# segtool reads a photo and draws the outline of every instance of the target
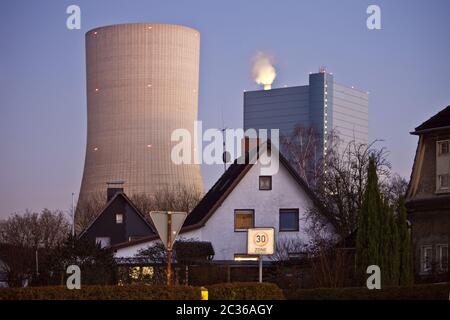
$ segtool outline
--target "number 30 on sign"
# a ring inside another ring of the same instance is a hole
[[[247,254],[252,255],[270,255],[274,253],[274,228],[254,228],[248,229],[247,246]]]

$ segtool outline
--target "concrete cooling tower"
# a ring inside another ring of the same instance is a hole
[[[177,142],[171,142],[171,131],[180,128],[185,128],[194,134],[194,122],[197,118],[198,105],[199,55],[200,35],[198,31],[184,26],[161,24],[123,24],[97,28],[86,32],[87,109],[87,140],[85,162],[79,201],[84,201],[95,194],[104,193],[106,198],[106,183],[116,181],[124,181],[123,190],[129,195],[143,194],[152,195],[159,189],[176,187],[182,184],[203,191],[202,180],[199,165],[176,165],[171,162],[171,149]]]

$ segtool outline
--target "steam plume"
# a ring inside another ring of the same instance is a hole
[[[257,52],[252,59],[252,76],[254,80],[257,84],[261,84],[264,86],[264,90],[270,90],[273,82],[276,77],[276,71],[273,65],[273,58],[261,52]]]

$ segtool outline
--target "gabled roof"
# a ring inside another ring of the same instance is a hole
[[[252,167],[255,161],[249,161],[249,157],[247,154],[245,163],[241,164],[242,161],[235,160],[234,162],[218,180],[210,190],[205,195],[187,217],[180,232],[181,233],[200,228],[204,226],[209,219]],[[295,180],[310,198],[316,207],[323,209],[323,207],[313,192],[299,175],[295,169],[291,166],[286,158],[279,151],[279,157],[280,163],[285,167]],[[117,249],[150,241],[158,238],[157,234],[151,236],[145,237],[132,241],[112,246],[112,248]]]
[[[144,216],[128,197],[125,193],[121,192],[117,192],[106,204],[102,209],[100,212],[87,228],[86,228],[79,234],[78,238],[81,238],[90,229],[109,207],[118,197],[122,197],[131,207],[137,214],[140,219],[142,219],[145,224],[151,229],[154,234],[155,230],[153,226],[146,220]]]
[[[442,129],[450,129],[450,106],[447,106],[447,107],[438,113],[427,120],[417,127],[416,127],[414,132],[411,133],[413,134],[419,134],[425,131],[437,130]]]

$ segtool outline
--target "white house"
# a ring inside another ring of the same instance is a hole
[[[287,160],[280,153],[279,160],[279,169],[277,173],[271,176],[262,176],[260,162],[241,164],[233,163],[188,216],[181,230],[179,237],[211,242],[215,252],[214,261],[227,261],[246,258],[247,244],[247,229],[255,227],[274,227],[276,243],[280,243],[288,239],[298,242],[308,243],[310,239],[307,230],[306,212],[314,206],[319,206],[314,195],[301,178],[289,164]],[[140,250],[152,245],[158,239],[155,235],[113,246],[116,251],[116,258],[131,258]]]

